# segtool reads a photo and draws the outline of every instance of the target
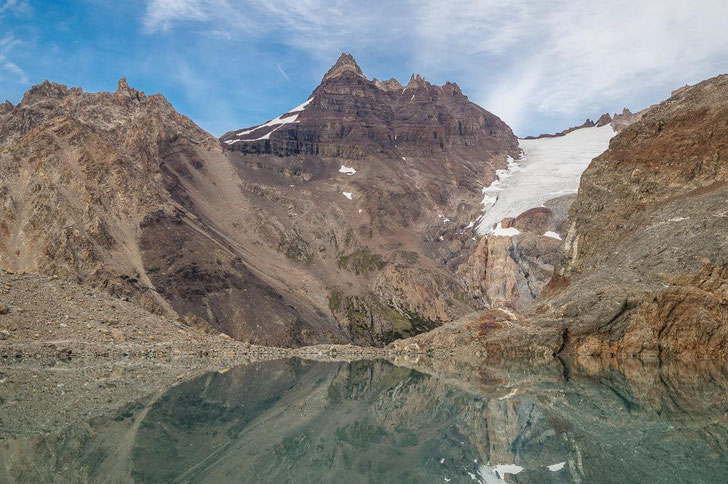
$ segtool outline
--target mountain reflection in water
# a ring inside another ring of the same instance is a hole
[[[678,367],[595,368],[566,371],[557,365],[535,369],[486,369],[454,383],[383,361],[315,362],[293,359],[251,364],[220,372],[213,372],[175,386],[149,405],[129,405],[123,412],[57,432],[20,439],[5,439],[0,455],[6,478],[18,480],[117,482],[483,482],[728,482],[728,375],[725,370]]]

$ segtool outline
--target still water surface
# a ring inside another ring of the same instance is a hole
[[[27,456],[27,466],[43,466],[50,457],[66,466],[54,471],[59,481],[124,482],[204,482],[347,483],[370,482],[395,483],[607,482],[728,483],[728,385],[725,371],[676,368],[567,370],[559,365],[531,370],[479,370],[477,374],[445,381],[421,372],[379,361],[321,363],[292,359],[257,363],[208,374],[177,385],[150,403],[127,406],[124,410],[55,436],[35,436],[32,447],[44,450]]]

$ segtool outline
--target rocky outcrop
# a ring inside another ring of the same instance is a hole
[[[472,252],[467,262],[461,265],[458,270],[465,277],[470,295],[476,298],[483,298],[491,308],[506,308],[522,311],[528,309],[552,277],[554,269],[561,257],[560,247],[562,238],[565,234],[563,227],[569,207],[575,198],[572,194],[545,202],[545,206],[532,208],[514,218],[506,218],[500,223],[502,229],[514,229],[512,234],[504,235],[493,234],[480,238],[477,246]]]
[[[612,116],[608,112],[601,115],[596,122],[588,119],[581,125],[572,127],[554,134],[541,134],[538,136],[528,136],[524,138],[528,140],[558,137],[561,137],[573,131],[584,128],[611,125],[617,133],[640,119],[645,110],[633,114],[629,109],[625,108],[621,114],[616,113]]]
[[[612,126],[615,130],[615,131],[619,132],[640,119],[646,110],[641,111],[637,113],[632,113],[628,108],[624,108],[621,114],[615,113],[612,120]]]
[[[528,136],[523,139],[529,140],[548,138],[561,137],[576,130],[584,128],[588,128],[598,126],[602,126],[609,123],[608,122],[604,123],[604,119],[610,115],[606,113],[600,117],[598,122],[596,123],[590,119],[587,118],[583,124],[576,126],[571,127],[564,130],[560,132],[552,134],[544,133],[537,136]]]

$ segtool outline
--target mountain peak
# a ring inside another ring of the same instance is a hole
[[[0,104],[0,114],[11,111],[14,107],[12,103],[8,100],[7,100],[2,104]]]
[[[49,98],[56,99],[61,99],[69,93],[69,89],[65,85],[59,84],[46,80],[41,83],[33,86],[25,93],[21,102],[32,102],[33,100]]]
[[[342,53],[335,64],[331,67],[324,77],[323,80],[324,80],[339,76],[345,72],[353,72],[357,75],[365,78],[361,69],[356,62],[353,56],[346,53]]]
[[[140,91],[130,87],[125,76],[118,80],[117,89],[115,94],[119,100],[123,101],[125,99],[135,99],[139,100],[145,97],[144,93]]]
[[[419,87],[425,87],[427,86],[427,82],[424,77],[423,77],[419,74],[412,74],[412,75],[409,82],[406,87],[407,89]]]
[[[117,87],[117,92],[128,92],[130,89],[130,87],[125,76],[118,80]]]
[[[393,77],[384,81],[380,81],[376,78],[372,80],[378,88],[387,91],[395,91],[400,90],[404,87]]]

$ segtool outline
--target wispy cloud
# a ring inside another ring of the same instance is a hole
[[[29,79],[25,71],[12,62],[7,57],[13,48],[20,44],[19,40],[15,38],[12,34],[8,33],[0,41],[0,70],[10,74],[13,79],[14,80],[22,84],[29,84]]]
[[[153,0],[148,3],[143,22],[145,27],[148,32],[168,31],[173,26],[177,23],[185,21],[205,21],[209,20],[215,16],[216,10],[219,14],[219,6],[224,6],[228,2],[223,1],[207,0]]]
[[[283,68],[280,63],[276,63],[276,67],[283,77],[288,81],[290,81],[290,78]]]
[[[305,52],[313,58],[333,58],[339,51],[376,52],[370,57],[405,59],[407,65],[433,77],[455,76],[472,98],[502,117],[519,132],[538,124],[535,119],[562,119],[599,114],[593,110],[605,108],[619,109],[624,102],[655,102],[655,92],[714,74],[728,67],[728,3],[724,0],[660,0],[593,2],[578,0],[556,0],[548,3],[511,0],[408,0],[401,2],[342,0],[281,0],[269,3],[249,0],[149,0],[142,22],[147,33],[166,34],[187,23],[208,34],[230,39],[251,38]]]
[[[11,62],[3,60],[0,56],[0,64],[4,70],[10,73],[15,76],[20,83],[24,84],[28,84],[29,80],[27,74],[15,64]]]
[[[1,2],[0,3],[0,17],[7,13],[24,14],[30,12],[31,8],[29,3],[25,0],[6,0]]]

